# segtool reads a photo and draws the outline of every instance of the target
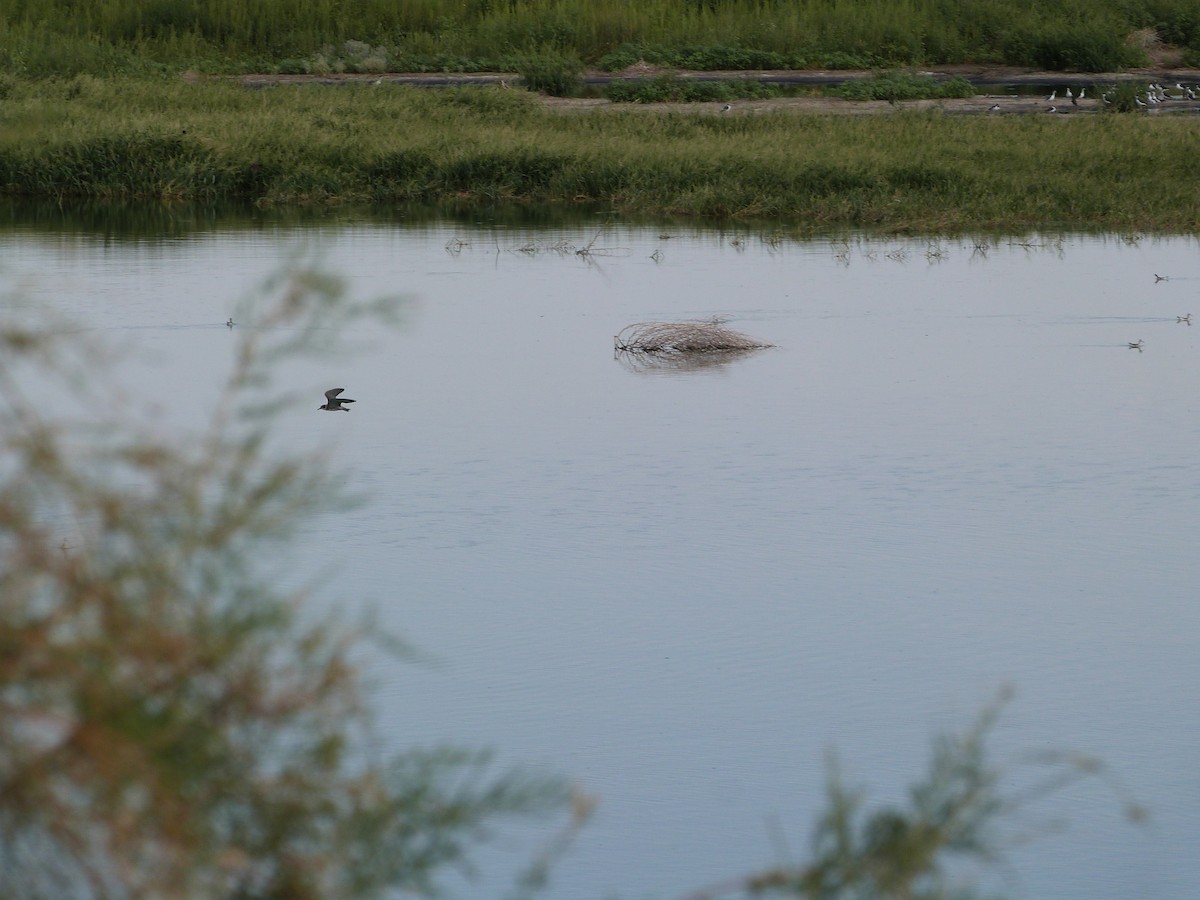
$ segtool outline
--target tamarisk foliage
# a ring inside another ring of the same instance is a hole
[[[944,734],[935,739],[927,773],[909,787],[906,805],[883,807],[865,815],[863,793],[845,787],[835,757],[830,757],[825,806],[814,824],[809,860],[778,865],[744,878],[693,893],[687,900],[715,900],[720,897],[791,897],[818,900],[881,900],[885,898],[983,898],[963,873],[963,860],[994,867],[1003,863],[1003,823],[1027,807],[1085,779],[1103,778],[1121,799],[1125,816],[1131,823],[1146,820],[1146,810],[1127,796],[1099,759],[1075,752],[1047,751],[1019,760],[1027,778],[991,760],[987,745],[1002,708],[1012,697],[1007,688],[980,713],[973,725],[960,734]]]
[[[465,868],[469,851],[499,816],[545,814],[566,804],[569,791],[556,779],[494,772],[485,754],[445,748],[408,750],[384,759],[360,668],[379,643],[367,644],[365,626],[324,619],[262,571],[262,557],[293,537],[295,522],[337,498],[319,458],[282,455],[271,446],[268,406],[283,407],[286,397],[262,405],[270,365],[305,350],[355,311],[330,278],[297,270],[274,281],[275,301],[235,338],[241,342],[221,397],[200,434],[177,435],[149,426],[104,374],[112,358],[79,332],[8,320],[0,322],[0,702],[0,897],[369,897],[400,889],[416,895],[435,894],[447,869]]]

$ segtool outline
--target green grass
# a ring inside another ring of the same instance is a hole
[[[1083,117],[966,117],[911,111],[869,117],[779,113],[736,116],[612,107],[584,113],[548,110],[530,93],[497,89],[426,90],[388,87],[284,87],[252,91],[224,83],[79,78],[40,82],[7,79],[0,108],[0,190],[10,195],[77,200],[235,200],[267,205],[350,203],[514,203],[607,208],[619,213],[778,220],[810,229],[860,227],[923,231],[1059,227],[1192,232],[1200,229],[1200,184],[1190,173],[1197,123],[1187,119],[1115,115]]]
[[[615,70],[640,59],[662,65],[701,69],[916,66],[976,62],[1095,71],[1110,70],[1144,61],[1143,52],[1127,40],[1138,29],[1154,28],[1161,37],[1200,59],[1200,4],[1195,0],[1068,0],[1050,4],[1013,0],[854,0],[795,0],[785,3],[756,0],[524,0],[520,3],[483,0],[236,0],[6,0],[0,4],[0,71],[36,76],[140,70],[159,65],[210,71],[302,69],[359,70],[515,70],[515,62],[531,54],[555,55]]]

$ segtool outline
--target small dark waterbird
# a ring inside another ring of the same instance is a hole
[[[347,398],[340,398],[339,396],[344,390],[344,388],[333,388],[325,392],[327,403],[319,407],[319,410],[332,411],[351,411],[344,404],[357,402],[355,400]]]

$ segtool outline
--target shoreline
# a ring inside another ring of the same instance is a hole
[[[1052,87],[1107,85],[1123,81],[1155,81],[1200,83],[1200,69],[1163,67],[1139,68],[1107,73],[1072,73],[987,65],[956,65],[885,71],[907,71],[939,81],[960,78],[981,87],[1046,85]],[[321,84],[334,86],[360,83],[433,87],[515,85],[521,76],[513,72],[425,73],[362,73],[205,75],[186,71],[183,76],[187,81],[234,80],[247,87],[294,84]],[[617,72],[586,70],[582,76],[584,86],[595,87],[623,81],[635,81],[660,75],[670,75],[685,81],[706,82],[739,80],[787,86],[825,86],[869,78],[885,70],[733,70],[711,71],[685,70],[639,64]]]
[[[1166,68],[1132,69],[1114,73],[1064,73],[996,66],[960,65],[917,70],[916,74],[942,81],[961,77],[982,89],[974,97],[887,101],[818,96],[760,98],[729,101],[729,111],[724,102],[662,102],[640,103],[616,102],[604,98],[537,95],[546,108],[574,113],[605,109],[657,112],[670,110],[696,113],[755,114],[782,111],[852,115],[886,114],[904,110],[937,110],[950,115],[1028,115],[1052,113],[1061,116],[1096,114],[1103,109],[1098,97],[1102,88],[1124,81],[1200,84],[1200,69]],[[191,83],[232,80],[249,89],[311,85],[338,87],[356,85],[443,88],[474,86],[518,89],[519,74],[492,72],[458,73],[419,73],[250,74],[230,76],[206,76],[188,72],[182,76]],[[586,87],[601,87],[615,82],[634,81],[666,74],[686,82],[742,81],[783,86],[827,86],[869,78],[879,73],[869,70],[781,70],[699,71],[666,69],[642,64],[617,73],[585,72],[583,82]],[[1093,95],[1075,103],[1059,98],[1052,104],[1046,97],[1003,90],[1038,86],[1054,91],[1085,89]],[[1148,110],[1147,115],[1164,116],[1200,112],[1200,100],[1178,100]]]

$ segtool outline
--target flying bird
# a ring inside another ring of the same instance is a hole
[[[344,390],[344,388],[333,388],[325,392],[327,403],[319,407],[319,410],[334,411],[351,411],[342,404],[357,402],[355,400],[347,398],[339,398],[339,396]]]

